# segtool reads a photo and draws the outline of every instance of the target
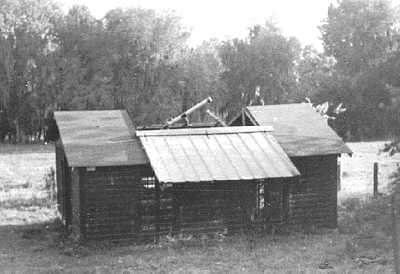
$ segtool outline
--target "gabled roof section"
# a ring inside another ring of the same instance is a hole
[[[60,134],[69,166],[74,167],[113,166],[139,165],[148,163],[148,160],[141,146],[140,142],[136,137],[133,123],[127,111],[123,110],[106,110],[104,111],[59,111],[55,112],[55,118]]]
[[[266,125],[273,126],[274,130],[272,133],[280,145],[290,157],[310,156],[315,155],[342,154],[343,153],[351,154],[352,152],[343,141],[323,119],[316,111],[307,104],[300,104],[271,105],[259,106],[252,106],[246,107],[245,112],[248,117],[256,125],[264,126]]]
[[[217,127],[215,128],[183,129],[169,130],[137,131],[136,134],[140,139],[152,166],[159,181],[163,183],[175,183],[211,181],[246,180],[271,178],[292,177],[300,174],[289,158],[269,132],[272,127]]]

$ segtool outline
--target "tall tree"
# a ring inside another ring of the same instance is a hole
[[[107,50],[102,39],[102,24],[92,16],[87,6],[75,5],[70,9],[63,22],[58,29],[59,50],[55,66],[57,79],[57,100],[61,108],[65,110],[70,109],[90,109],[111,108],[110,98],[107,95],[107,91],[102,80],[102,72],[105,66],[104,61],[104,56]]]
[[[396,23],[400,18],[396,18],[394,10],[389,0],[367,0],[363,1],[339,0],[337,6],[331,4],[328,10],[328,16],[319,28],[321,32],[325,53],[329,56],[335,57],[338,67],[352,76],[369,69],[386,60],[391,51],[395,50],[396,42]]]
[[[37,76],[42,67],[41,65],[49,54],[55,49],[53,43],[55,38],[54,25],[62,16],[62,11],[60,5],[50,0],[26,0],[22,1],[12,0],[6,0],[0,8],[0,16],[1,52],[2,80],[7,83],[6,88],[2,89],[3,96],[6,100],[6,107],[16,129],[17,139],[21,139],[22,136],[33,132],[32,128],[35,124],[35,119],[39,119],[41,111],[38,107],[38,101],[41,97],[40,82],[42,78]]]
[[[163,111],[149,112],[148,109],[160,109],[170,113],[169,107],[174,105],[174,97],[170,88],[171,76],[174,70],[174,64],[180,57],[182,51],[186,46],[186,41],[189,35],[182,23],[180,16],[172,12],[158,12],[151,9],[129,8],[111,10],[104,18],[105,43],[108,49],[108,75],[111,85],[111,95],[114,100],[114,108],[129,108],[139,123],[149,123],[160,122],[165,119],[167,114]]]
[[[296,71],[298,84],[295,97],[294,97],[295,101],[304,101],[305,97],[312,99],[312,101],[316,101],[314,97],[323,92],[325,97],[327,95],[324,91],[328,82],[328,78],[331,77],[334,72],[334,58],[329,58],[323,53],[318,53],[314,47],[309,45],[310,46],[305,46],[301,53],[298,63]],[[323,100],[331,101],[333,98],[327,98]]]
[[[342,80],[335,86],[341,86],[332,90],[332,95],[337,100],[345,98],[342,102],[349,111],[347,113],[353,125],[358,125],[353,130],[352,134],[361,136],[367,134],[372,137],[386,133],[381,121],[384,117],[384,108],[390,104],[390,94],[387,87],[388,83],[382,69],[397,49],[398,32],[396,28],[399,18],[388,0],[372,0],[360,1],[340,0],[337,5],[331,5],[328,10],[328,16],[320,28],[325,51],[328,56],[335,58],[335,70]]]
[[[247,104],[254,98],[257,87],[260,87],[260,95],[267,104],[276,104],[288,102],[291,97],[294,90],[296,77],[295,78],[296,61],[298,60],[300,52],[300,43],[295,37],[287,38],[283,36],[279,28],[271,21],[267,21],[265,25],[256,25],[251,28],[248,39],[244,40],[233,39],[222,43],[219,51],[222,62],[226,68],[222,78],[225,82],[229,91],[229,97],[231,98],[227,103],[227,107],[231,114]]]

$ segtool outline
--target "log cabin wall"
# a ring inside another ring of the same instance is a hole
[[[290,158],[302,175],[298,182],[292,182],[290,189],[289,207],[291,218],[291,225],[299,227],[310,227],[310,226],[322,228],[337,228],[337,155],[319,155],[321,156],[298,157]]]
[[[80,198],[81,204],[81,221],[83,225],[81,227],[81,232],[84,238],[89,240],[94,239],[116,239],[133,238],[137,236],[140,230],[141,221],[139,212],[141,207],[140,203],[141,199],[140,195],[141,189],[141,175],[149,172],[146,168],[129,166],[130,167],[98,167],[94,169],[86,168],[81,168],[81,177],[79,186],[81,194]]]
[[[174,184],[173,190],[175,219],[174,226],[175,233],[193,234],[219,232],[226,230],[233,232],[251,223],[253,211],[255,206],[254,181],[222,181],[220,182],[211,182],[189,183]]]
[[[71,171],[71,226],[71,232],[72,232],[75,239],[79,239],[82,236],[80,232],[81,230],[82,225],[81,220],[82,222],[81,215],[81,200],[80,198],[81,194],[80,183],[81,175],[80,177],[81,172],[81,168],[72,168]]]
[[[126,167],[98,168],[94,171],[89,171],[85,168],[75,168],[73,174],[73,197],[74,209],[73,226],[75,230],[80,226],[81,234],[85,240],[139,240],[160,235],[197,234],[227,231],[234,233],[251,225],[266,225],[283,221],[279,216],[284,210],[283,206],[286,199],[282,197],[282,188],[279,182],[269,182],[268,192],[263,192],[266,188],[265,181],[239,181],[188,183],[160,186],[148,168]],[[267,201],[270,205],[268,209],[270,217],[264,216]],[[274,191],[269,191],[272,184],[276,187]],[[262,185],[262,191],[257,191],[259,185]],[[76,207],[81,207],[78,215]],[[268,194],[268,201],[264,199]],[[75,200],[79,196],[79,203]],[[262,198],[257,200],[257,195]]]
[[[71,225],[72,219],[71,189],[71,170],[68,165],[68,163],[61,140],[60,139],[55,143],[56,153],[56,170],[57,192],[57,197],[58,209],[61,215],[62,220],[67,228]]]
[[[59,140],[58,140],[55,145],[56,157],[56,174],[57,192],[57,196],[58,210],[63,217],[65,213],[64,208],[64,197],[63,192],[65,181],[64,182],[63,162],[65,158],[65,157],[61,141]]]
[[[273,226],[283,224],[288,221],[289,209],[289,185],[288,180],[282,179],[268,179],[264,180],[228,181],[193,183],[175,184],[173,188],[173,193],[174,200],[173,204],[175,220],[174,225],[174,232],[192,234],[219,232],[224,231],[231,233],[236,233],[253,227],[270,228]]]

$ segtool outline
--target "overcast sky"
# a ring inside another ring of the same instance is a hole
[[[298,38],[303,45],[313,44],[319,51],[322,51],[322,44],[319,39],[320,33],[317,27],[327,17],[327,13],[330,3],[336,3],[336,0],[242,0],[238,1],[234,0],[203,0],[199,1],[167,0],[94,0],[59,0],[65,4],[66,11],[74,4],[79,4],[88,6],[91,12],[95,17],[100,18],[104,16],[107,11],[119,7],[141,6],[147,8],[154,8],[162,10],[168,9],[177,11],[183,15],[183,22],[192,28],[192,36],[191,44],[198,45],[203,41],[215,37],[222,40],[228,37],[235,37],[244,38],[248,32],[246,28],[251,26],[256,23],[262,23],[271,15],[275,17],[279,27],[281,28],[285,36],[294,36]],[[392,3],[400,2],[400,0],[396,0]]]

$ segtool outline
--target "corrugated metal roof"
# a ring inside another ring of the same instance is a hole
[[[78,167],[103,166],[120,166],[146,164],[148,160],[141,146],[140,142],[135,135],[134,125],[127,112],[123,110],[108,110],[104,111],[59,111],[55,112],[55,119],[60,132],[60,136],[63,144],[68,162],[70,166]]]
[[[136,131],[137,135],[140,139],[152,166],[159,181],[165,183],[175,183],[209,181],[242,180],[246,180],[297,176],[299,173],[286,154],[278,144],[271,134],[267,133],[272,128],[264,127],[219,127],[217,128],[188,129],[145,131]]]
[[[332,130],[330,126],[326,124],[321,116],[307,104],[286,104],[282,105],[250,106],[246,108],[246,113],[254,123],[256,125],[269,125],[274,127],[273,135],[281,146],[290,157],[318,155],[338,154],[345,153],[353,153],[337,134]]]

